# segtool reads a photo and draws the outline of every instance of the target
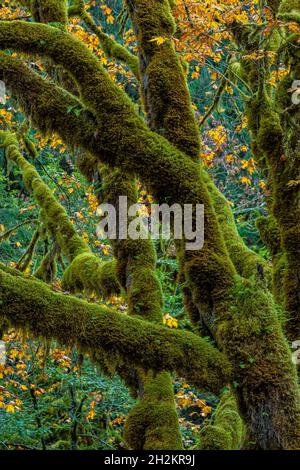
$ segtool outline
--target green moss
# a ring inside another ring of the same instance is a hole
[[[40,22],[48,22],[57,23],[62,25],[66,24],[68,19],[67,6],[68,2],[65,0],[31,0],[30,7],[34,20]]]
[[[300,4],[299,0],[284,0],[280,2],[279,14],[292,13],[296,12],[295,13],[299,12],[300,8]]]
[[[239,408],[248,427],[249,438],[257,443],[258,448],[267,449],[294,449],[299,448],[300,429],[299,412],[299,394],[296,370],[292,363],[289,346],[283,334],[280,322],[278,309],[271,295],[268,291],[258,287],[253,281],[237,280],[236,285],[232,293],[232,300],[229,312],[219,324],[217,336],[219,344],[224,344],[224,350],[235,366],[236,376],[235,375],[236,390]],[[271,412],[276,409],[276,413]]]
[[[120,286],[117,281],[116,276],[116,263],[113,261],[103,262],[91,253],[86,252],[76,256],[66,270],[65,269],[62,285],[64,289],[73,292],[84,292],[92,294],[95,293],[99,296],[101,296],[106,299],[120,292]]]
[[[259,148],[267,155],[269,159],[276,158],[283,153],[282,141],[283,139],[283,133],[278,113],[274,112],[269,106],[262,106],[260,113],[260,124],[259,129],[257,135],[257,140]]]
[[[274,268],[273,287],[276,298],[285,308],[289,320],[286,325],[288,334],[291,339],[297,338],[300,331],[299,313],[300,305],[300,296],[299,292],[300,276],[299,264],[300,256],[300,230],[297,222],[300,218],[299,207],[299,186],[290,186],[291,181],[299,179],[299,168],[298,135],[294,124],[299,117],[297,107],[292,105],[290,91],[293,80],[293,76],[297,76],[299,61],[295,55],[293,47],[287,50],[287,62],[291,68],[291,73],[280,82],[276,94],[276,101],[271,100],[266,93],[261,93],[254,103],[249,103],[248,108],[249,124],[254,137],[257,152],[263,155],[264,160],[269,178],[269,184],[272,192],[268,199],[268,204],[271,215],[268,219],[260,219],[258,223],[263,241],[266,243],[273,256]]]
[[[125,439],[131,448],[137,450],[178,450],[182,448],[181,438],[179,433],[170,432],[178,427],[178,418],[174,402],[173,389],[170,385],[170,379],[168,374],[164,372],[153,377],[153,373],[149,372],[144,379],[144,395],[143,399],[130,413],[125,423],[124,435]]]
[[[24,140],[25,147],[28,153],[33,160],[37,158],[38,158],[38,153],[36,148],[32,141],[26,136],[25,135]]]
[[[280,252],[281,248],[281,240],[280,231],[276,220],[273,216],[263,217],[264,216],[257,218],[256,224],[260,232],[260,235],[263,242],[269,250],[273,257]]]
[[[91,304],[73,297],[53,292],[48,286],[40,281],[30,279],[21,273],[8,267],[1,265],[0,272],[0,297],[2,302],[0,316],[8,319],[13,326],[29,330],[32,334],[45,338],[55,338],[62,344],[78,344],[83,351],[88,352],[93,356],[98,350],[113,354],[117,352],[126,364],[146,369],[154,369],[158,372],[164,370],[174,370],[181,376],[200,387],[217,392],[231,379],[231,366],[223,355],[204,339],[184,331],[172,330],[161,325],[155,324],[121,314],[102,305]]]
[[[230,257],[238,273],[242,276],[248,278],[251,276],[257,276],[258,272],[258,265],[263,267],[266,284],[270,286],[271,280],[271,268],[265,260],[256,253],[249,249],[239,234],[237,229],[232,211],[229,203],[206,173],[204,173],[204,178],[212,199],[213,204],[225,241]]]
[[[137,33],[140,58],[140,69],[142,80],[142,90],[145,108],[150,128],[164,136],[178,148],[195,159],[199,157],[200,147],[199,132],[195,119],[184,71],[180,60],[175,51],[172,38],[175,31],[175,25],[168,0],[158,2],[154,0],[136,0],[128,3],[128,8]],[[155,41],[156,37],[163,37],[166,41],[159,46]]]
[[[134,374],[138,381],[132,381],[132,371],[122,370],[121,376],[125,378],[125,382],[143,389],[139,402],[131,411],[127,419],[126,430],[126,438],[130,446],[134,449],[153,449],[157,448],[168,449],[172,448],[180,449],[182,446],[177,414],[176,415],[172,381],[170,376],[167,372],[156,376],[151,372],[146,376],[143,370],[139,369]],[[162,292],[160,283],[155,271],[156,265],[156,253],[151,239],[127,240],[117,239],[112,242],[117,265],[116,269],[120,282],[127,294],[128,315],[137,315],[152,322],[162,323]],[[120,170],[109,171],[107,167],[101,167],[100,171],[102,179],[102,194],[104,201],[118,207],[118,199],[119,195],[126,196],[129,204],[138,203],[138,198],[135,180],[125,176]],[[156,392],[161,389],[163,383],[164,393],[168,395],[168,400],[162,402]],[[143,427],[143,435],[138,424]],[[146,388],[148,394],[146,400],[145,395]],[[119,365],[118,370],[122,369]]]
[[[239,415],[239,414],[235,398],[231,393],[227,392],[223,394],[223,395],[213,417],[213,423],[206,426],[201,430],[200,441],[196,448],[203,450],[235,450],[240,448],[243,440],[245,430],[243,422]]]
[[[151,132],[136,113],[129,99],[116,86],[102,69],[98,62],[85,46],[70,36],[56,29],[43,25],[34,25],[15,21],[0,23],[0,48],[8,48],[50,56],[56,63],[64,66],[76,78],[82,101],[92,114],[97,115],[97,127],[88,120],[88,132],[84,120],[74,121],[71,113],[69,122],[65,104],[70,97],[62,96],[61,92],[51,84],[46,88],[42,79],[33,78],[34,93],[30,87],[32,76],[25,70],[25,79],[20,75],[16,81],[15,70],[22,70],[18,62],[1,58],[0,74],[5,75],[8,85],[19,93],[21,102],[27,107],[28,114],[32,116],[40,129],[58,131],[64,140],[71,145],[75,143],[90,151],[100,161],[108,163],[112,167],[121,165],[124,172],[138,174],[159,203],[204,203],[206,210],[205,218],[206,234],[205,244],[201,252],[189,253],[182,253],[184,271],[192,297],[207,325],[215,335],[218,320],[229,314],[230,299],[229,293],[234,284],[234,268],[228,256],[212,204],[196,165],[191,160],[160,136]],[[279,430],[279,425],[269,438],[260,429],[257,435],[261,447],[269,444],[274,445],[273,435],[279,447],[286,444],[286,436],[291,434],[292,418]],[[274,345],[268,343],[269,336],[259,335],[260,343],[257,347],[264,351],[270,349],[276,359],[281,358],[282,349],[286,359],[286,350],[280,332],[277,337],[273,337]],[[250,427],[255,427],[252,421],[260,416],[260,410],[250,403],[248,408],[255,411],[253,415],[243,412]],[[229,329],[230,317],[226,326],[228,333],[222,342],[220,338],[217,343],[231,354]],[[235,325],[237,338],[248,347],[248,337],[244,332],[242,324]],[[294,416],[296,391],[294,386],[290,386],[288,395],[291,399],[292,412],[287,412],[287,416]],[[275,421],[279,404],[271,402],[268,410],[271,420]],[[289,386],[293,380],[293,372],[285,361],[285,381]],[[261,386],[269,389],[272,396],[278,389],[273,382],[267,387],[268,373]],[[263,324],[266,305],[260,305],[258,322]],[[40,90],[47,91],[51,106],[37,94]],[[238,393],[243,397],[247,392],[247,380]],[[29,92],[24,95],[21,84],[28,83]],[[285,391],[279,390],[280,402],[285,402]],[[272,360],[265,368],[269,372],[274,371]],[[236,371],[239,371],[239,363],[234,360]],[[251,312],[249,322],[257,313]],[[277,329],[276,316],[273,317]],[[57,107],[54,113],[53,102]],[[28,99],[34,100],[32,105]],[[75,128],[80,133],[74,133]]]

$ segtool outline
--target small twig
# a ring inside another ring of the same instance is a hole
[[[1,240],[6,239],[16,230],[17,230],[23,226],[28,224],[30,223],[34,223],[38,221],[38,219],[32,219],[28,220],[24,221],[26,222],[21,223],[14,227],[8,230],[2,234],[0,236],[0,243],[1,241]]]
[[[32,15],[25,15],[23,16],[19,16],[15,18],[0,18],[0,21],[12,21],[23,20],[30,19]]]
[[[8,446],[15,447],[22,447],[23,449],[32,450],[39,450],[35,447],[30,446],[23,444],[12,443],[6,442],[2,442],[0,443],[6,447],[10,447]]]

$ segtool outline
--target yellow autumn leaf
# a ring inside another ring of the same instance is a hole
[[[171,328],[178,328],[178,320],[173,317],[169,314],[165,314],[163,318],[163,323]]]
[[[106,19],[107,23],[112,24],[114,23],[114,17],[112,15],[108,15]]]
[[[6,407],[6,411],[9,412],[13,413],[15,412],[15,408],[12,404],[8,404]]]
[[[241,180],[241,182],[247,186],[247,187],[251,184],[251,180],[250,179],[246,177],[242,177]]]
[[[262,179],[259,183],[259,187],[264,190],[266,188],[266,184]]]
[[[154,42],[158,45],[161,45],[167,41],[167,38],[165,38],[161,36],[156,36],[158,37],[155,37],[148,42]]]

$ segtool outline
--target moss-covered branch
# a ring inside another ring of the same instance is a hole
[[[106,262],[105,267],[110,266],[109,270],[101,268],[101,274],[104,270],[104,285],[111,289],[118,284],[116,278],[116,270],[124,290],[127,294],[129,315],[143,313],[143,318],[155,321],[162,320],[162,295],[160,283],[155,273],[156,258],[151,240],[138,241],[118,240],[113,244],[117,262],[111,265]],[[171,377],[166,371],[157,375],[150,372],[146,373],[142,370],[135,372],[131,365],[118,364],[117,369],[121,376],[125,378],[127,383],[132,381],[131,376],[138,376],[138,389],[150,388],[158,391],[153,398],[154,411],[147,410],[147,419],[144,415],[144,436],[139,434],[139,438],[145,448],[178,449],[182,447]],[[131,204],[139,202],[135,187],[134,178],[125,175],[117,169],[105,172],[102,167],[101,176],[104,180],[105,188],[103,192],[104,199],[108,202],[117,204],[119,196],[127,196]],[[107,55],[113,55],[129,65],[138,78],[138,60],[122,46],[116,43],[107,35],[97,28],[91,16],[86,12],[84,2],[77,0],[76,5],[85,24],[96,33]],[[90,280],[94,279],[96,266],[90,260],[84,261],[80,255],[75,258],[65,273],[64,284],[80,289],[80,280],[88,275]],[[86,158],[89,168],[84,169],[89,172],[94,170],[95,165],[93,161]],[[164,387],[164,394],[168,396],[168,401],[160,397],[162,383]],[[164,416],[169,415],[170,419],[167,424],[161,413],[163,411]],[[87,266],[87,261],[91,267],[88,271],[81,269]],[[129,437],[128,442],[135,449],[135,444]],[[126,426],[130,426],[132,418],[128,417]],[[104,360],[109,363],[109,355],[104,355]],[[163,375],[164,381],[160,380]]]
[[[138,40],[139,54],[139,61],[142,83],[142,91],[145,108],[150,128],[164,136],[178,148],[195,159],[199,158],[200,146],[199,131],[197,127],[183,67],[174,47],[173,38],[175,31],[175,23],[171,13],[170,5],[168,0],[163,0],[159,2],[155,0],[131,0],[126,2]]]
[[[246,109],[253,142],[252,146],[256,158],[268,177],[268,185],[271,191],[267,202],[270,215],[268,221],[261,219],[258,224],[262,231],[262,235],[271,251],[273,256],[274,267],[273,286],[277,299],[281,301],[287,313],[288,320],[286,326],[289,338],[293,340],[299,338],[300,328],[300,220],[299,202],[300,186],[296,183],[300,178],[299,166],[298,129],[296,124],[299,119],[299,106],[293,106],[291,91],[293,82],[299,78],[300,64],[298,53],[298,49],[289,42],[290,46],[286,51],[284,56],[289,74],[277,85],[276,98],[264,84],[270,77],[270,66],[266,67],[265,60],[259,67],[251,61],[242,61],[242,73],[253,89],[255,94],[253,100],[246,104]],[[296,21],[297,13],[300,19],[300,5],[299,1],[268,2],[280,20]],[[248,33],[236,38],[249,53],[253,49]],[[298,39],[296,35],[292,36],[295,46]],[[278,42],[277,49],[281,46]]]
[[[78,99],[55,84],[43,79],[25,65],[18,58],[3,54],[0,54],[0,78],[6,83],[19,103],[26,116],[30,119],[33,125],[45,134],[58,133],[65,142],[72,147],[79,146],[88,151],[99,152],[99,142],[97,142],[96,129],[96,119],[93,115]]]
[[[224,356],[205,340],[187,332],[176,330],[171,330],[163,326],[120,314],[104,306],[88,303],[71,296],[55,293],[46,285],[42,282],[30,279],[11,269],[1,265],[0,274],[0,281],[1,317],[7,317],[13,326],[26,329],[35,335],[46,338],[54,338],[63,344],[76,344],[97,359],[97,349],[102,349],[110,354],[118,353],[125,363],[148,369],[161,370],[172,370],[196,385],[212,390],[217,391],[229,381],[232,373],[230,365]]]
[[[125,424],[125,438],[132,449],[180,449],[182,445],[174,397],[172,380],[169,374],[165,372],[154,376],[151,370],[147,373],[139,369],[136,375],[138,379],[139,397],[141,401],[130,412]],[[117,239],[112,241],[117,264],[117,271],[119,280],[122,286],[127,293],[128,305],[128,314],[134,316],[139,315],[150,322],[162,323],[162,308],[163,302],[160,282],[155,271],[156,265],[156,255],[153,243],[150,239],[128,240]],[[117,208],[119,195],[126,196],[129,205],[135,204],[139,201],[134,179],[126,178],[121,170],[110,171],[106,168],[100,172],[103,179],[103,200]],[[136,421],[136,415],[142,425],[137,430]]]

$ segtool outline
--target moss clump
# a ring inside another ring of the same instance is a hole
[[[173,389],[170,385],[170,378],[168,373],[164,372],[158,374],[154,377],[152,371],[144,376],[144,395],[143,399],[130,413],[125,423],[124,434],[124,438],[132,449],[139,450],[178,450],[182,448],[181,438],[179,433],[170,432],[170,430],[176,430],[178,426],[178,418],[174,402]]]
[[[74,292],[80,292],[84,291],[90,294],[96,293],[97,295],[106,299],[120,292],[120,286],[116,277],[116,265],[115,261],[103,262],[94,255],[92,253],[86,252],[75,257],[64,273],[62,285],[64,289]]]
[[[67,24],[68,17],[68,13],[67,8],[68,2],[65,0],[31,0],[30,7],[33,17],[35,21],[43,23],[43,22],[50,23],[57,23],[63,25]]]
[[[278,309],[270,293],[250,280],[237,280],[236,285],[232,292],[232,301],[228,314],[219,322],[217,335],[219,345],[223,344],[224,350],[235,366],[235,379],[237,396],[239,408],[248,427],[248,439],[255,442],[258,448],[267,449],[299,449],[300,435],[299,406],[299,395],[296,370],[292,363],[289,346],[283,334],[280,322]]]
[[[243,440],[245,429],[243,422],[239,414],[235,398],[231,393],[227,392],[223,394],[223,395],[213,417],[213,424],[206,425],[201,432],[199,443],[196,448],[203,450],[235,450],[240,448]]]
[[[37,157],[38,159],[38,152],[35,145],[33,143],[31,139],[26,136],[25,135],[24,140],[25,147],[28,153],[34,161]]]
[[[271,109],[271,105],[262,105],[260,112],[260,122],[259,129],[257,135],[257,140],[259,148],[272,160],[273,156],[277,157],[278,155],[282,155],[283,150],[282,146],[283,138],[283,133],[282,128],[280,122],[279,115]]]

